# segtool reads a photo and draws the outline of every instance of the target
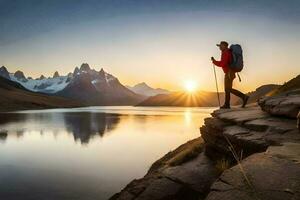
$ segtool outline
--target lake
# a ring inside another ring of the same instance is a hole
[[[164,107],[90,107],[67,109],[34,110],[9,113],[0,113],[0,199],[9,200],[13,199],[32,200],[59,200],[64,199],[77,200],[85,200],[106,199],[123,188],[132,180],[144,176],[152,163],[170,151],[189,140],[200,136],[199,128],[214,109],[210,108],[186,108]]]

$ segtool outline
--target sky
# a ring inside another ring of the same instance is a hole
[[[222,40],[226,40],[231,44],[239,43],[243,46],[245,67],[241,74],[242,82],[235,81],[235,87],[244,91],[250,91],[264,84],[274,83],[281,84],[299,74],[300,70],[299,62],[300,8],[300,0],[266,0],[262,1],[226,0],[222,1],[210,0],[25,0],[0,0],[0,65],[6,66],[10,72],[21,69],[27,76],[38,77],[42,74],[46,76],[52,76],[55,71],[64,74],[71,72],[82,63],[89,63],[91,67],[97,70],[104,69],[118,78],[124,85],[133,85],[140,82],[145,82],[154,87],[159,87],[178,91],[188,79],[196,82],[201,90],[215,90],[214,76],[210,57],[220,58],[220,52],[215,44]],[[221,88],[224,74],[221,70],[217,70],[218,81]]]

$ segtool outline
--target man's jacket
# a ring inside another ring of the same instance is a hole
[[[214,64],[219,67],[223,67],[222,68],[225,74],[226,73],[229,71],[229,64],[231,63],[232,55],[230,49],[227,49],[223,51],[222,50],[221,59],[220,61],[213,61]]]

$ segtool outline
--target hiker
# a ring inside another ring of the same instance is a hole
[[[235,70],[232,68],[230,64],[232,63],[233,58],[233,54],[229,48],[228,47],[228,43],[225,41],[221,41],[220,44],[217,44],[222,53],[221,54],[221,59],[220,61],[216,61],[213,56],[212,58],[211,56],[211,60],[213,63],[215,65],[222,68],[225,74],[224,82],[225,94],[225,101],[224,105],[219,108],[224,109],[229,109],[230,107],[230,93],[231,93],[241,98],[243,102],[241,107],[245,107],[247,103],[249,96],[248,96],[241,92],[237,90],[232,88],[233,82],[236,76],[235,74],[237,71],[241,71],[243,67],[242,58],[241,56],[241,69]],[[242,51],[240,45],[238,45],[240,49],[241,53]]]

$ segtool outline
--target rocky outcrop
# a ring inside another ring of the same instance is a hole
[[[203,199],[209,190],[210,186],[216,179],[219,175],[219,173],[215,166],[214,161],[208,158],[204,153],[202,147],[198,154],[186,161],[178,165],[171,164],[175,158],[176,158],[196,143],[202,143],[202,139],[198,138],[187,143],[181,146],[175,150],[169,153],[153,164],[148,173],[142,179],[134,180],[129,184],[119,193],[113,196],[110,200],[119,200],[123,199],[132,200],[132,199],[139,200],[145,200],[182,199],[194,199],[196,200]]]
[[[255,106],[244,109],[239,108],[227,110],[217,110],[211,114],[215,117],[205,119],[205,126],[201,127],[201,134],[206,144],[207,153],[212,156],[221,155],[221,156],[228,155],[232,155],[232,149],[229,148],[231,144],[239,154],[242,152],[244,157],[258,152],[264,152],[271,145],[279,145],[284,142],[288,142],[298,140],[300,140],[300,136],[296,127],[296,120],[292,119],[288,119],[278,118],[271,116],[267,113],[262,111],[259,107]]]
[[[263,98],[261,97],[267,96],[275,90],[279,88],[282,85],[270,84],[266,84],[268,85],[263,85],[259,87],[254,91],[247,93],[248,97],[249,95],[248,103],[256,103],[258,99]],[[237,102],[233,102],[236,104],[234,105],[238,105],[242,104],[242,100],[240,99],[238,99]]]
[[[225,158],[237,164],[224,172],[212,186],[206,198],[208,200],[227,199],[225,200],[243,199],[267,199],[295,199],[299,198],[300,190],[300,135],[296,125],[296,120],[291,118],[276,117],[262,111],[259,106],[255,106],[243,109],[218,110],[211,114],[213,117],[205,120],[205,124],[201,129],[201,133],[206,145],[206,154],[210,157]]]
[[[187,159],[174,166],[170,165],[170,160],[173,160],[192,146],[193,141],[186,143],[153,164],[146,176],[141,179],[133,181],[111,199],[138,199],[171,200],[175,199],[194,200],[217,200],[221,199],[230,200],[247,200],[258,199],[263,200],[300,199],[300,134],[296,124],[295,111],[299,112],[299,108],[295,105],[298,97],[289,95],[282,99],[278,97],[270,98],[264,103],[260,103],[261,109],[257,104],[246,108],[238,108],[217,110],[212,113],[212,117],[205,119],[204,125],[200,128],[203,144],[200,151],[192,158]],[[274,107],[267,109],[266,105],[271,105],[281,108],[275,111]]]
[[[300,109],[300,94],[291,94],[289,95],[282,95],[273,97],[269,97],[263,98],[258,101],[258,103],[262,109],[263,110],[273,115],[279,116],[283,116],[287,117],[296,118],[298,113]]]

